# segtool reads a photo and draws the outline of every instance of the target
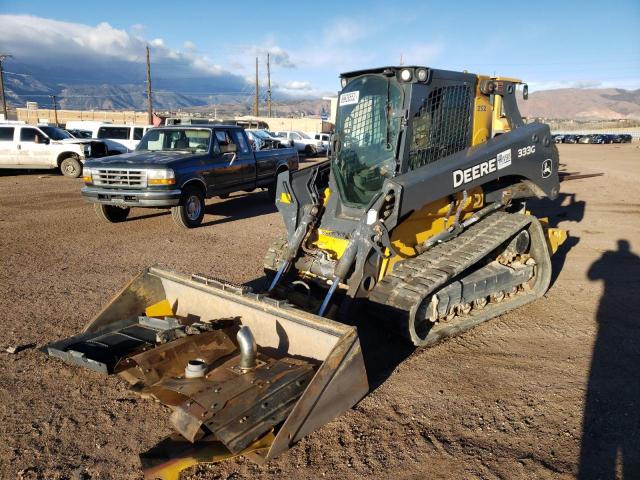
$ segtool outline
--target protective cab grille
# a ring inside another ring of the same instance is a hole
[[[93,184],[97,186],[114,187],[142,188],[147,186],[146,170],[116,169],[97,169],[93,174]]]
[[[433,162],[464,149],[468,147],[470,140],[471,118],[472,92],[470,87],[466,85],[455,85],[436,88],[431,92],[418,112],[412,120],[412,134],[409,157],[409,169],[412,170]]]

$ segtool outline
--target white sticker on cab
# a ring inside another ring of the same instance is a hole
[[[351,92],[343,93],[340,95],[339,102],[340,106],[344,106],[348,105],[357,104],[359,100],[359,91],[355,91]]]

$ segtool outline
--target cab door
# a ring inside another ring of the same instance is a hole
[[[210,196],[228,193],[236,190],[240,180],[242,171],[241,163],[236,163],[239,159],[237,152],[238,147],[232,134],[229,129],[215,129],[213,133],[210,158],[204,166],[203,175],[207,184],[207,191]]]
[[[12,126],[0,126],[0,165],[6,165],[11,166],[17,164],[18,160],[18,142],[14,141],[14,135],[16,128]]]
[[[18,155],[18,164],[27,167],[53,167],[51,155],[52,150],[49,146],[50,140],[38,129],[31,127],[21,127],[19,132]]]

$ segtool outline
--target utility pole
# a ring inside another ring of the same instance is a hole
[[[8,114],[7,109],[5,92],[4,85],[4,79],[3,62],[8,58],[12,58],[12,55],[6,54],[0,54],[0,89],[2,96],[4,119],[8,121]]]
[[[152,95],[151,79],[150,60],[150,54],[149,47],[147,44],[146,49],[146,63],[147,85],[147,101],[148,105],[147,109],[148,113],[148,125],[153,125],[153,118]]]
[[[268,52],[267,54],[267,99],[268,117],[271,118],[272,116],[272,103],[271,93],[270,70],[270,56]]]
[[[256,57],[256,66],[255,87],[255,99],[254,114],[256,117],[259,116],[259,91],[258,70],[258,57]]]
[[[56,95],[49,95],[53,102],[54,114],[54,119],[56,127],[60,125],[58,123],[57,106]]]

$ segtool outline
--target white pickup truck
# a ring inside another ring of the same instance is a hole
[[[52,169],[59,168],[62,174],[69,177],[78,178],[82,173],[82,165],[86,159],[105,156],[108,152],[104,142],[88,139],[76,139],[60,128],[41,125],[35,126],[23,124],[0,124],[0,168],[27,169]]]

